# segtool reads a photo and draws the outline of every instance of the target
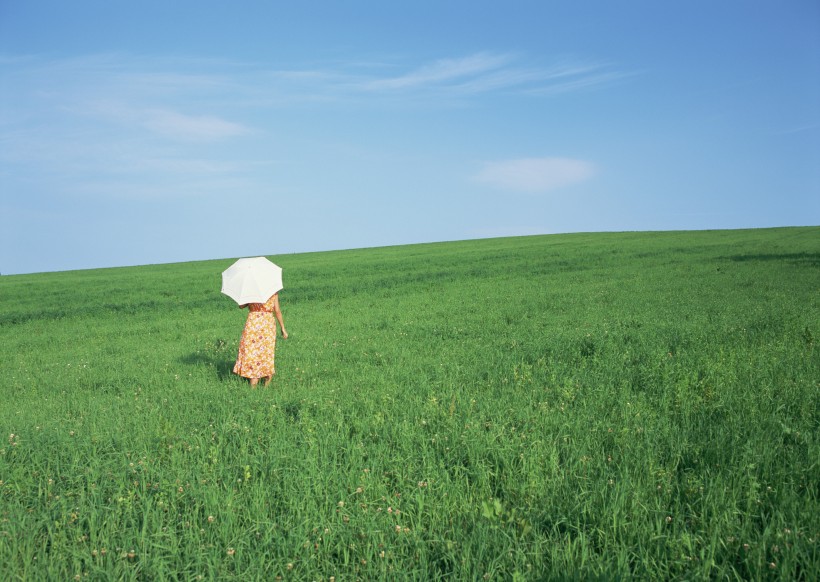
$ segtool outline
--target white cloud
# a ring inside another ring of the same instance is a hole
[[[146,111],[146,118],[144,124],[147,128],[162,135],[176,139],[196,141],[213,141],[249,133],[249,129],[239,124],[214,116],[195,116],[187,115],[170,110],[155,109]]]
[[[527,94],[539,96],[544,96],[585,90],[618,81],[632,75],[631,73],[625,73],[612,71],[598,70],[579,70],[576,74],[550,76],[549,82],[523,91]]]
[[[468,57],[453,59],[443,59],[422,67],[403,75],[396,77],[372,80],[364,85],[369,89],[404,89],[424,86],[446,84],[453,81],[467,77],[472,78],[500,68],[509,61],[509,57],[502,55],[494,55],[486,53],[480,53]]]
[[[490,162],[486,163],[475,179],[480,182],[501,190],[528,193],[541,193],[554,190],[590,179],[595,173],[594,165],[588,161],[557,157],[529,158]]]
[[[449,91],[460,94],[477,94],[507,89],[535,95],[546,95],[587,89],[613,82],[628,75],[614,70],[608,64],[567,59],[561,59],[548,66],[542,66],[532,63],[522,65],[519,58],[512,55],[482,52],[460,58],[443,59],[424,64],[404,74],[394,76],[372,77],[347,85],[367,91],[385,91],[402,92],[430,90]]]
[[[66,113],[81,116],[88,123],[100,122],[111,123],[126,129],[146,129],[157,135],[179,141],[194,142],[211,142],[252,133],[251,128],[216,115],[191,115],[169,108],[143,107],[134,102],[129,102],[123,95],[116,95],[108,100],[98,100],[62,107]]]
[[[45,60],[37,58],[0,60],[0,70],[15,91],[0,91],[0,146],[0,173],[22,175],[36,167],[29,179],[78,186],[95,182],[104,185],[91,191],[115,191],[112,185],[117,180],[136,191],[138,183],[151,181],[160,190],[178,183],[199,183],[198,178],[205,175],[214,183],[270,173],[243,164],[256,155],[258,142],[268,144],[268,150],[280,151],[280,143],[272,141],[271,119],[285,118],[291,107],[317,107],[326,101],[355,106],[426,102],[432,108],[449,106],[448,97],[456,97],[459,103],[500,92],[517,96],[549,87],[567,90],[596,84],[613,71],[608,65],[567,60],[542,63],[512,53],[478,52],[466,56],[408,63],[334,62],[307,69],[269,70],[259,63],[141,58],[112,54],[70,59]],[[476,177],[480,182],[509,191],[544,192],[590,178],[594,170],[590,163],[558,157],[490,162]]]
[[[257,84],[260,78],[266,79],[270,85],[265,90],[281,97],[290,94],[323,99],[378,96],[381,100],[386,94],[398,99],[405,96],[417,97],[428,93],[438,99],[449,94],[460,97],[502,91],[534,95],[546,95],[591,89],[624,78],[626,74],[615,70],[607,63],[583,61],[575,59],[560,59],[548,64],[529,62],[523,57],[507,53],[480,52],[462,57],[440,59],[411,66],[404,71],[394,72],[400,65],[393,63],[359,63],[337,64],[327,69],[281,71],[269,71],[255,77]]]

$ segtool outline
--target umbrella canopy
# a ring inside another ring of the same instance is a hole
[[[263,257],[255,257],[253,258],[243,258],[238,260],[222,273],[222,287],[221,292],[232,298],[240,305],[251,303],[264,303],[274,294],[283,289],[282,278],[282,268]]]

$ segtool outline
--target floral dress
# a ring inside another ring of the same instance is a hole
[[[265,303],[252,303],[248,305],[249,311],[245,326],[240,341],[237,360],[233,369],[234,373],[249,379],[268,377],[275,373],[274,358],[276,339],[276,325],[273,312],[276,294]]]

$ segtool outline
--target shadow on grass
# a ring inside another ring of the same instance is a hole
[[[179,361],[185,365],[196,366],[203,366],[208,367],[214,370],[218,379],[224,381],[233,377],[233,368],[235,360],[235,355],[224,340],[216,340],[213,344],[209,346],[203,351],[198,351],[181,357]]]

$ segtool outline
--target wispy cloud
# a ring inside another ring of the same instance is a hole
[[[536,96],[543,96],[587,90],[608,85],[632,76],[635,73],[628,73],[608,70],[604,68],[594,67],[590,68],[571,68],[566,71],[547,78],[537,86],[526,88],[523,93]]]
[[[413,99],[427,95],[436,99],[448,96],[462,98],[500,91],[536,96],[554,94],[602,87],[629,75],[606,63],[562,58],[547,64],[535,63],[522,56],[509,53],[481,52],[461,57],[440,59],[425,63],[416,63],[405,66],[395,63],[336,63],[325,68],[267,71],[260,77],[270,83],[265,89],[283,98],[290,92],[312,100],[347,99],[361,100],[390,98],[394,101],[404,96]]]
[[[443,99],[449,96],[460,99],[501,91],[511,94],[542,96],[601,87],[627,75],[608,64],[571,59],[559,59],[546,64],[511,53],[479,52],[465,56],[404,65],[391,62],[338,61],[309,68],[269,69],[259,64],[217,60],[138,58],[126,55],[106,54],[66,59],[46,60],[35,58],[0,60],[4,76],[19,89],[18,94],[29,92],[42,108],[50,105],[68,110],[92,109],[107,104],[99,113],[110,116],[116,108],[121,119],[175,139],[216,140],[242,135],[252,130],[237,121],[234,114],[243,107],[279,107],[338,101],[359,104],[373,101],[399,103],[404,97],[417,104],[419,98],[430,97],[432,103],[447,104]]]
[[[499,69],[510,61],[510,57],[503,55],[497,55],[486,53],[481,53],[462,58],[438,60],[430,64],[423,65],[415,69],[401,75],[370,80],[362,84],[362,88],[377,90],[399,90],[450,84],[466,78],[474,78]]]
[[[802,125],[794,126],[778,131],[773,132],[774,135],[787,135],[799,133],[816,130],[820,127],[820,123],[814,122],[808,123]]]
[[[560,157],[548,157],[546,158],[530,158],[488,162],[484,166],[475,177],[477,181],[500,190],[527,193],[544,193],[588,180],[594,176],[595,168],[593,164],[587,161]]]
[[[250,133],[250,129],[242,125],[211,115],[196,116],[183,114],[175,111],[164,109],[152,109],[145,112],[145,126],[152,131],[171,138],[187,141],[214,141]]]
[[[75,114],[89,122],[96,121],[115,125],[125,130],[136,131],[142,129],[158,137],[185,142],[210,143],[248,134],[254,132],[252,128],[217,115],[200,115],[184,113],[171,107],[184,107],[184,104],[169,103],[170,106],[158,107],[147,107],[138,99],[131,101],[124,95],[111,95],[110,100],[84,102],[63,107],[66,112]]]
[[[155,190],[175,192],[174,183],[195,183],[199,191],[199,176],[208,176],[212,183],[241,179],[250,174],[262,175],[242,163],[255,158],[258,151],[279,151],[274,121],[296,108],[318,108],[326,104],[368,108],[381,103],[401,107],[405,102],[433,108],[477,100],[485,94],[534,95],[596,87],[620,75],[611,65],[565,60],[545,65],[514,53],[479,52],[465,56],[410,63],[359,61],[341,61],[309,67],[271,70],[258,63],[215,60],[144,58],[114,54],[48,60],[38,57],[0,59],[0,72],[15,91],[0,92],[0,143],[11,146],[0,148],[0,171],[8,174],[39,168],[37,180],[53,177],[58,184],[85,184],[90,176],[101,176],[98,191],[110,191],[108,180],[124,185],[153,182]],[[590,163],[560,158],[540,158],[488,163],[475,179],[491,186],[512,191],[541,192],[586,179],[594,172]]]

